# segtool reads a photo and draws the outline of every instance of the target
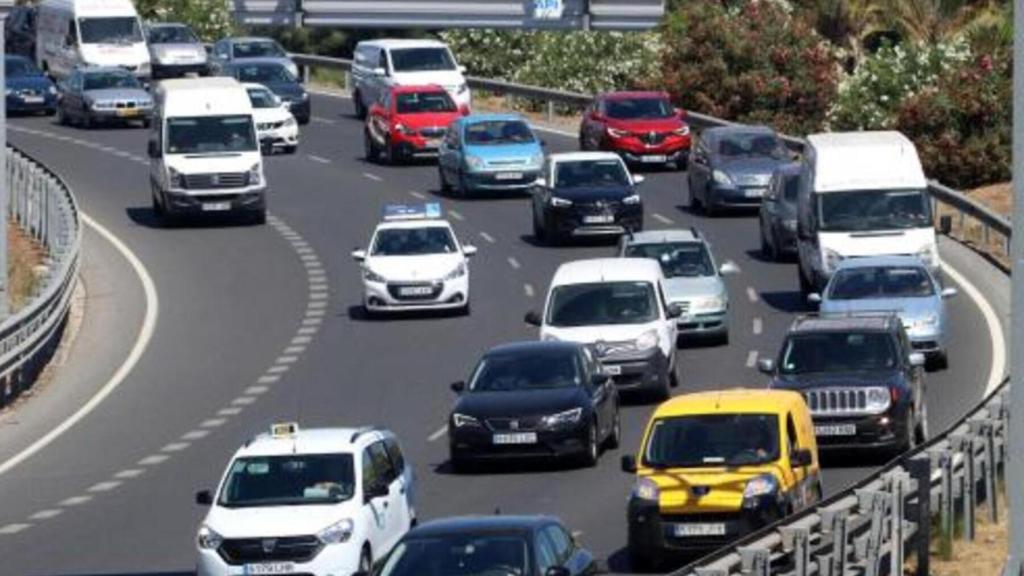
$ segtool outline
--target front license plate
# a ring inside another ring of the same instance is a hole
[[[662,163],[667,161],[667,157],[664,155],[647,155],[641,157],[641,161],[645,163]]]
[[[290,574],[295,572],[295,567],[294,563],[288,562],[276,562],[272,563],[247,564],[244,568],[245,575],[271,575]]]
[[[537,444],[537,436],[535,432],[524,432],[522,433],[517,433],[495,434],[493,437],[493,444],[498,445]]]
[[[217,202],[213,203],[204,203],[201,210],[209,212],[226,211],[230,210],[231,206],[230,202]]]
[[[617,365],[604,365],[603,369],[606,374],[610,376],[618,376],[622,374],[622,367]]]
[[[29,104],[40,104],[44,102],[44,98],[40,96],[26,96],[22,98],[24,103]]]
[[[676,537],[701,537],[724,536],[726,533],[726,527],[724,523],[683,523],[674,525],[674,533]]]
[[[817,425],[814,427],[816,436],[852,436],[856,434],[856,426],[853,424],[843,424],[839,425]]]
[[[138,115],[139,111],[138,109],[117,109],[117,115],[121,117],[130,117]]]
[[[518,180],[523,178],[523,174],[519,172],[502,172],[495,175],[495,180]]]
[[[417,296],[428,295],[432,293],[432,288],[428,286],[416,286],[412,287],[406,287],[400,288],[399,293],[404,296]]]
[[[433,149],[439,148],[440,144],[440,139],[427,139],[425,142],[425,147]]]
[[[750,189],[746,189],[744,192],[745,197],[750,198],[759,198],[763,196],[764,189],[760,188],[752,188]]]
[[[583,224],[606,224],[613,223],[615,219],[613,215],[592,215],[588,216],[583,216]]]

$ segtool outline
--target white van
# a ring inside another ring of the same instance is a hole
[[[369,107],[394,85],[438,85],[444,87],[459,108],[468,114],[471,104],[471,93],[464,76],[465,66],[459,66],[447,45],[437,40],[382,39],[363,41],[357,44],[352,67],[353,89],[353,100],[358,117],[364,118]]]
[[[59,79],[66,78],[77,66],[111,66],[125,68],[141,79],[148,79],[151,75],[150,57],[138,15],[131,0],[42,0],[38,6],[37,27],[37,65]]]
[[[680,304],[669,304],[666,298],[665,279],[659,261],[647,258],[599,258],[563,263],[556,272],[550,286],[543,315],[531,312],[526,315],[525,322],[540,327],[540,340],[570,341],[591,344],[608,375],[612,377],[618,389],[626,393],[639,393],[661,401],[670,395],[670,387],[678,384],[675,351],[678,334],[677,320],[683,312]]]
[[[799,188],[797,225],[800,285],[803,293],[820,292],[842,260],[855,257],[894,255],[913,255],[921,259],[933,272],[938,273],[940,265],[927,182],[915,146],[905,135],[893,131],[813,134],[808,136]]]
[[[267,185],[263,170],[261,152],[250,99],[246,89],[231,77],[175,79],[160,81],[154,91],[155,103],[153,130],[148,145],[153,212],[161,220],[187,214],[238,213],[249,216],[257,223],[265,223]]]

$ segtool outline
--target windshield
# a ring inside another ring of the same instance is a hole
[[[280,106],[280,103],[272,92],[266,89],[259,89],[251,88],[247,90],[252,106],[257,109],[276,108]]]
[[[120,44],[130,44],[144,41],[138,19],[129,15],[122,17],[82,18],[78,19],[81,42],[87,44],[97,43]]]
[[[606,282],[598,283],[575,284],[559,286],[553,290],[549,307],[549,325],[557,327],[624,324],[640,324],[654,321],[660,316],[653,287],[649,282]]]
[[[187,117],[169,118],[166,122],[168,153],[175,154],[237,153],[257,150],[256,138],[251,115],[233,115],[231,116]]]
[[[430,537],[414,537],[401,541],[389,556],[379,575],[384,576],[525,576],[533,573],[530,567],[528,545],[525,537],[515,534],[490,533],[486,534],[449,534]]]
[[[91,73],[84,75],[83,90],[88,91],[97,90],[124,88],[141,88],[140,84],[134,76],[126,72],[116,71]]]
[[[395,49],[391,50],[392,67],[395,72],[408,72],[454,70],[456,66],[447,49],[439,47],[419,48]]]
[[[13,78],[23,76],[33,76],[42,74],[38,69],[30,60],[20,57],[7,57],[5,60],[5,76]]]
[[[469,387],[471,392],[498,392],[561,388],[571,388],[581,385],[581,376],[575,352],[560,350],[558,351],[533,351],[529,355],[513,354],[502,354],[485,357],[477,367]]]
[[[396,100],[396,111],[400,114],[434,113],[441,112],[455,112],[457,109],[454,101],[450,98],[446,92],[412,92],[398,94]]]
[[[237,59],[242,58],[274,57],[287,57],[282,48],[277,43],[270,41],[251,41],[249,42],[237,42],[233,44],[233,57]]]
[[[667,242],[648,244],[632,244],[627,247],[624,256],[656,259],[660,264],[664,275],[669,278],[676,277],[698,277],[715,275],[713,264],[705,244],[701,242]]]
[[[757,465],[776,461],[779,456],[778,416],[771,414],[711,414],[664,418],[657,420],[653,425],[644,455],[645,464],[659,468],[686,468],[695,467]]]
[[[927,271],[921,267],[905,266],[899,267],[891,266],[889,267],[869,267],[840,270],[836,272],[831,282],[828,297],[832,300],[851,300],[877,298],[899,298],[930,297],[934,295],[934,287]]]
[[[478,145],[521,144],[534,142],[534,137],[532,132],[525,122],[518,120],[494,120],[492,121],[479,121],[468,125],[465,130],[465,140],[468,144]]]
[[[896,368],[898,362],[893,345],[887,333],[879,332],[823,332],[825,333],[799,334],[790,336],[784,346],[779,371],[786,375],[811,373],[884,370]]]
[[[614,119],[630,120],[641,119],[663,119],[675,116],[675,109],[667,99],[661,98],[637,98],[633,99],[608,99],[605,104],[607,116]]]
[[[353,496],[355,485],[353,460],[350,454],[306,454],[279,456],[238,458],[232,463],[219,499],[220,505],[233,508],[239,507],[326,504],[333,504],[347,500]]]
[[[747,133],[739,132],[737,133],[729,133],[722,136],[718,144],[718,153],[725,157],[740,157],[744,156],[759,157],[767,157],[775,159],[783,159],[788,157],[788,153],[783,141],[773,134],[762,132],[751,132]]]
[[[850,232],[859,231],[932,227],[931,207],[926,190],[870,190],[868,191],[830,192],[816,195],[819,211],[820,229],[824,231]]]
[[[409,256],[456,253],[457,249],[455,241],[450,230],[443,226],[429,226],[418,228],[404,228],[382,229],[377,232],[372,251],[373,256]]]
[[[285,66],[273,63],[260,64],[240,65],[235,68],[235,76],[239,81],[248,83],[285,82],[294,82],[295,79]]]
[[[182,26],[160,26],[149,29],[148,36],[148,42],[151,44],[196,44],[200,42],[190,28]]]
[[[631,185],[630,178],[620,160],[612,159],[613,160],[579,161],[561,161],[556,163],[555,172],[555,188],[592,187],[622,187]]]

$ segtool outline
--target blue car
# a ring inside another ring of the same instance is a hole
[[[540,175],[544,161],[542,144],[523,117],[517,114],[481,114],[459,118],[451,124],[439,148],[439,176],[441,192],[467,196],[474,192],[490,191],[507,192],[524,192],[531,188]]]
[[[6,81],[5,90],[7,111],[11,113],[36,113],[43,112],[51,116],[55,113],[57,104],[57,89],[53,82],[28,59],[22,56],[8,55],[5,59],[5,77]]]

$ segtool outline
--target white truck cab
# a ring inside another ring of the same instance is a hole
[[[140,19],[131,0],[43,0],[38,4],[37,27],[37,65],[60,80],[66,77],[78,66],[112,66],[125,68],[143,80],[151,77],[151,62]]]
[[[161,81],[156,85],[154,118],[148,149],[150,160],[150,179],[154,214],[162,219],[188,214],[237,213],[249,216],[257,223],[265,223],[267,186],[251,103],[247,90],[234,79],[225,77],[176,79]]]
[[[363,118],[369,108],[394,86],[405,85],[438,85],[444,87],[461,111],[468,114],[471,104],[471,93],[464,75],[465,67],[458,65],[448,46],[438,40],[415,39],[378,39],[359,42],[355,48],[352,69],[354,85],[353,101],[358,117]]]
[[[799,188],[797,226],[800,286],[804,294],[821,291],[841,260],[867,256],[912,255],[921,259],[933,272],[938,273],[940,265],[927,182],[915,146],[905,135],[893,131],[860,132],[815,134],[808,136]]]

